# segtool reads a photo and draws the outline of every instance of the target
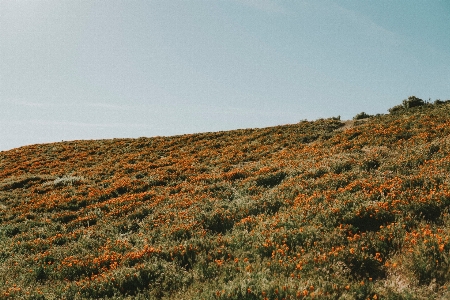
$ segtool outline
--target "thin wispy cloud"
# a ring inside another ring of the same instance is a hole
[[[78,106],[79,104],[75,103],[71,103],[57,102],[33,101],[20,99],[15,99],[11,100],[5,100],[4,103],[9,105],[22,107],[47,108],[62,108],[67,107],[65,108]]]
[[[90,107],[92,107],[108,109],[115,110],[122,110],[120,111],[127,110],[132,110],[137,108],[134,106],[125,105],[121,105],[105,103],[89,103],[85,106]]]
[[[384,42],[389,42],[390,44],[399,45],[401,40],[401,36],[375,22],[370,18],[364,15],[353,10],[348,9],[341,6],[334,2],[332,6],[331,4],[328,8],[333,10],[333,13],[340,14],[352,23],[355,24],[361,28],[363,28],[372,33],[372,36],[375,37],[382,38]]]

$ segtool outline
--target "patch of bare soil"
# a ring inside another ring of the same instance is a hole
[[[344,123],[344,126],[341,127],[336,130],[341,131],[342,131],[347,129],[364,123],[368,121],[370,119],[366,118],[368,119],[352,120],[348,120],[341,122]]]

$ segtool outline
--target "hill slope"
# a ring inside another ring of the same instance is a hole
[[[166,137],[67,142],[23,147],[0,153],[0,298],[51,299],[121,298],[161,299],[309,299],[313,297],[336,299],[389,299],[446,297],[450,278],[450,221],[448,211],[450,199],[450,104],[416,107],[387,115],[377,116],[345,127],[338,119],[328,119],[267,128]]]

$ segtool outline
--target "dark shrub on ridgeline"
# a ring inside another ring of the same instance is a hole
[[[403,100],[402,105],[403,103],[404,108],[407,109],[414,107],[421,106],[425,105],[425,102],[421,99],[414,96],[411,96],[407,99]]]
[[[450,100],[443,100],[437,99],[434,101],[434,105],[438,105],[450,103]]]
[[[362,112],[358,114],[353,117],[353,120],[357,120],[369,118],[372,116],[364,112]]]
[[[414,96],[409,96],[408,99],[404,99],[400,105],[397,105],[387,110],[392,114],[393,113],[394,113],[402,111],[415,107],[422,106],[426,104],[423,100]]]
[[[399,112],[403,111],[404,109],[403,105],[399,104],[401,105],[397,105],[389,109],[388,108],[389,113],[393,114]]]

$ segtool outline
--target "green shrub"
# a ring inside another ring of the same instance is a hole
[[[397,105],[387,110],[392,114],[400,112],[404,110],[404,106],[400,104],[401,105]]]
[[[357,120],[369,118],[371,117],[371,115],[364,113],[366,112],[362,112],[358,114],[353,117],[353,120]]]
[[[425,102],[421,99],[414,96],[411,96],[407,98],[409,99],[402,100],[404,101],[402,103],[404,108],[407,109],[414,107],[421,106],[425,105]]]
[[[393,107],[388,110],[391,114],[399,112],[415,107],[422,106],[426,104],[423,100],[414,96],[409,96],[408,99],[404,99],[400,105],[397,105]]]

